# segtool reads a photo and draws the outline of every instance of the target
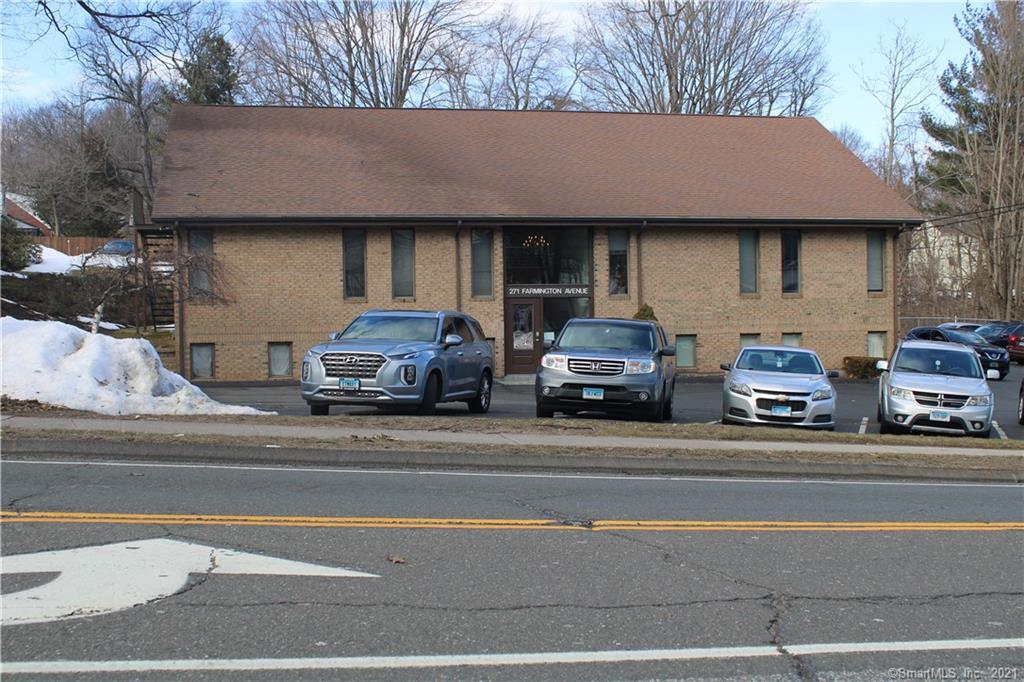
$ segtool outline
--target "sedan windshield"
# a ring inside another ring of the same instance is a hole
[[[567,325],[558,342],[558,347],[572,347],[615,350],[636,350],[651,351],[655,348],[653,328],[639,326],[616,324],[581,323]]]
[[[434,318],[403,316],[365,316],[356,319],[345,330],[339,338],[344,339],[378,339],[408,341],[431,342],[436,339],[438,320]]]
[[[987,324],[975,330],[976,333],[988,340],[999,337],[1007,325],[1001,324]]]
[[[810,353],[778,350],[750,349],[743,352],[735,365],[737,369],[756,371],[798,374],[824,374],[823,370],[816,356]]]
[[[903,348],[896,357],[894,364],[894,371],[976,378],[982,378],[980,365],[975,354],[961,351],[926,348]]]
[[[973,332],[963,331],[958,330],[956,331],[950,331],[946,332],[948,338],[955,342],[967,345],[987,345],[988,343],[984,338]]]

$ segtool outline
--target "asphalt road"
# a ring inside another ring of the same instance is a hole
[[[923,484],[322,470],[158,464],[36,463],[0,463],[4,511],[63,513],[27,524],[5,516],[0,550],[8,567],[13,555],[130,541],[119,564],[93,573],[113,576],[144,558],[153,538],[371,573],[377,578],[195,573],[177,593],[109,614],[3,627],[1,650],[5,679],[54,661],[155,661],[123,675],[66,672],[66,679],[672,679],[689,677],[779,679],[910,679],[906,674],[930,670],[978,671],[977,679],[1024,677],[1024,530],[984,531],[976,522],[1024,522],[1024,487],[1005,485]],[[4,575],[4,598],[54,579],[52,572]],[[650,530],[596,529],[624,520],[659,521]],[[160,577],[175,572],[177,558],[148,568]],[[668,521],[706,522],[706,527],[670,528]],[[227,659],[213,672],[197,671],[211,659]],[[127,590],[137,577],[134,572],[113,587]],[[410,656],[454,656],[442,663]],[[141,514],[174,514],[176,519],[141,518]],[[814,528],[766,523],[811,522]],[[100,524],[87,512],[111,514]],[[869,524],[843,531],[842,522]],[[599,651],[609,662],[593,663]]]
[[[300,397],[297,385],[273,385],[261,384],[239,385],[208,384],[201,387],[214,399],[226,403],[247,405],[288,415],[309,415],[308,407]],[[858,433],[863,426],[865,433],[879,433],[875,420],[877,401],[877,381],[836,381],[834,382],[839,400],[836,415],[837,431]],[[682,423],[718,421],[721,417],[721,380],[709,378],[678,378],[676,387],[673,420]],[[1019,389],[1024,372],[1024,367],[1013,363],[1009,374],[1003,381],[989,381],[996,398],[995,421],[1009,438],[1024,439],[1024,427],[1017,423],[1017,402]],[[506,418],[533,418],[535,408],[532,386],[508,386],[496,385],[489,417]],[[455,414],[470,416],[463,402],[438,406],[439,415]],[[332,413],[376,414],[376,408],[332,406]],[[596,414],[576,418],[610,418]],[[994,429],[992,438],[1001,437]]]

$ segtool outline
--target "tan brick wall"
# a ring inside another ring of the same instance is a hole
[[[761,229],[758,295],[740,295],[737,229],[649,227],[643,232],[643,294],[670,335],[697,334],[696,372],[715,372],[719,363],[731,361],[738,349],[740,333],[760,333],[762,343],[780,343],[782,333],[802,333],[804,346],[817,350],[829,368],[839,368],[843,356],[865,354],[867,331],[887,331],[890,346],[893,340],[891,273],[886,276],[886,293],[868,296],[866,277],[866,234],[865,230],[816,229],[803,232],[801,259],[801,293],[794,295],[781,294],[781,248],[778,228]],[[267,343],[292,342],[293,380],[297,380],[304,352],[368,308],[403,309],[454,309],[457,305],[455,274],[456,225],[416,229],[415,297],[396,300],[391,297],[390,227],[366,227],[366,299],[344,300],[342,282],[342,243],[340,227],[235,227],[214,229],[214,255],[223,284],[217,291],[228,300],[216,302],[186,301],[185,373],[188,377],[189,343],[215,343],[215,381],[268,379]],[[463,225],[459,234],[462,309],[480,321],[487,336],[495,338],[497,373],[503,374],[504,360],[502,229],[493,227],[493,296],[472,297],[471,226]],[[609,297],[607,228],[593,228],[595,315],[631,318],[639,304],[640,269],[637,260],[637,229],[630,229],[629,294]]]

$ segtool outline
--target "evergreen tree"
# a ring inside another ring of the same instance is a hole
[[[23,269],[36,259],[40,252],[40,248],[32,239],[28,233],[17,228],[12,219],[4,215],[0,224],[0,268],[6,271],[13,272]]]
[[[191,54],[180,69],[181,82],[177,90],[177,100],[184,103],[199,104],[234,104],[239,82],[238,64],[233,48],[223,35],[211,32],[206,32],[200,36]]]

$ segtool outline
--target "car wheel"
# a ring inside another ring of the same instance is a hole
[[[1017,364],[1024,366],[1024,359],[1018,359],[1016,360]]]
[[[481,414],[486,413],[489,409],[491,401],[492,389],[492,382],[490,372],[486,370],[481,374],[477,395],[473,400],[468,401],[469,411],[473,413]]]
[[[432,415],[436,413],[436,405],[440,387],[438,374],[435,372],[429,375],[425,387],[423,397],[418,410],[419,414],[424,415]]]
[[[664,420],[664,405],[665,401],[659,401],[649,408],[648,409],[650,410],[647,415],[647,420],[658,424]]]
[[[326,403],[320,404],[314,403],[309,404],[310,410],[310,414],[313,416],[325,416],[329,415],[329,411],[330,405]]]
[[[554,409],[547,407],[537,404],[536,407],[536,418],[552,418],[554,415]]]
[[[982,439],[989,439],[991,434],[991,428],[984,431],[972,434],[974,437]]]
[[[1018,423],[1024,426],[1024,393],[1022,393],[1019,399],[1018,404]]]
[[[897,432],[895,426],[886,420],[882,417],[879,422],[879,434],[896,434]]]
[[[674,390],[668,397],[663,406],[663,419],[666,421],[672,421],[673,417],[673,406]]]
[[[880,405],[876,408],[876,423],[882,423],[883,420],[882,413]]]

